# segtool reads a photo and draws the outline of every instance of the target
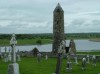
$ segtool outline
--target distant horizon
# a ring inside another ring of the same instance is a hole
[[[14,33],[19,34],[26,33],[53,33],[53,11],[59,2],[64,11],[64,19],[65,33],[81,33],[96,32],[100,32],[100,0],[41,0],[43,1],[37,0],[0,0],[0,33]]]
[[[52,33],[14,33],[17,34],[54,34]],[[92,33],[98,33],[99,35],[100,32],[88,32],[86,33],[86,32],[82,32],[82,35],[84,33],[85,34]],[[0,33],[0,35],[3,34],[14,34],[12,33]],[[79,33],[64,33],[67,34],[81,34]]]

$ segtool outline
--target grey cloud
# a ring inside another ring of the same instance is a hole
[[[74,33],[79,32],[79,33],[82,32],[100,32],[99,28],[100,30],[100,26],[99,23],[100,25],[100,20],[99,19],[97,20],[86,20],[80,19],[76,19],[72,21],[69,25],[65,27],[65,31],[68,32],[72,32],[70,33],[76,32]]]

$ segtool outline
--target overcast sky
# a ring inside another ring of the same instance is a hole
[[[65,33],[76,33],[93,32],[100,32],[100,0],[0,0],[0,33],[52,33],[53,31],[52,26],[53,28],[53,11],[57,4],[59,2],[62,7],[64,11],[65,25]]]

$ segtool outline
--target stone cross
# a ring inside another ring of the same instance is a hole
[[[64,41],[62,41],[59,46],[58,50],[58,54],[57,61],[56,69],[55,73],[58,74],[60,74],[61,64],[62,54],[66,53],[65,52],[66,42]]]
[[[63,40],[60,44],[58,49],[58,53],[62,53],[60,54],[65,53],[66,42]]]
[[[15,36],[15,34],[13,34],[11,39],[10,43],[12,50],[12,61],[11,59],[12,63],[16,63],[16,53],[15,46],[17,43]]]
[[[82,70],[85,70],[86,68],[86,60],[85,56],[82,60]]]
[[[8,70],[7,74],[19,74],[19,66],[16,62],[16,54],[15,47],[17,43],[17,41],[15,37],[15,34],[13,34],[11,39],[10,44],[12,49],[12,53],[11,57],[12,55],[11,60],[12,63],[8,65]]]

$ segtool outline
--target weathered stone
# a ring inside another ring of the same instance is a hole
[[[41,53],[39,53],[38,52],[37,57],[38,62],[41,62]]]
[[[12,63],[14,64],[9,64],[8,69],[8,73],[6,74],[19,74],[19,65],[16,63]]]
[[[16,50],[15,46],[17,43],[17,41],[15,37],[15,34],[13,34],[11,39],[10,44],[12,48],[12,53],[11,57],[12,55],[11,60],[12,63],[10,65],[9,63],[8,70],[7,74],[19,74],[19,66],[16,62],[16,53],[15,48]]]
[[[48,59],[48,55],[46,53],[45,58],[47,61]]]
[[[86,59],[85,56],[82,60],[82,70],[86,70]]]
[[[8,58],[7,54],[4,54],[4,62],[8,62]]]
[[[76,55],[76,47],[75,43],[73,39],[71,39],[69,45],[70,50],[70,54],[75,55]]]
[[[9,47],[8,59],[8,61],[11,61],[11,52],[10,51],[11,49]]]
[[[90,63],[90,58],[88,54],[87,57],[87,63]]]
[[[21,61],[20,56],[20,51],[18,49],[16,59],[17,61]]]
[[[59,3],[58,4],[55,9],[53,13],[53,45],[52,52],[53,52],[57,53],[59,45],[60,45],[61,41],[63,41],[65,39],[64,28],[64,12]]]
[[[68,60],[67,64],[67,68],[65,68],[69,71],[73,70],[72,69],[72,62],[69,62]]]
[[[11,55],[8,55],[8,61],[11,61]]]
[[[7,52],[7,48],[5,47],[4,59],[4,62],[8,62],[8,57]]]
[[[92,58],[93,66],[96,66],[96,56],[94,54]]]
[[[77,55],[75,58],[75,63],[78,64]]]
[[[17,59],[15,60],[20,61],[21,61],[20,56],[21,55],[17,54]]]
[[[60,45],[58,49],[58,56],[57,60],[56,71],[55,72],[56,74],[60,74],[61,64],[62,59],[61,61],[62,58],[62,55],[66,52],[64,52],[66,44],[66,42],[65,41],[61,41]]]

